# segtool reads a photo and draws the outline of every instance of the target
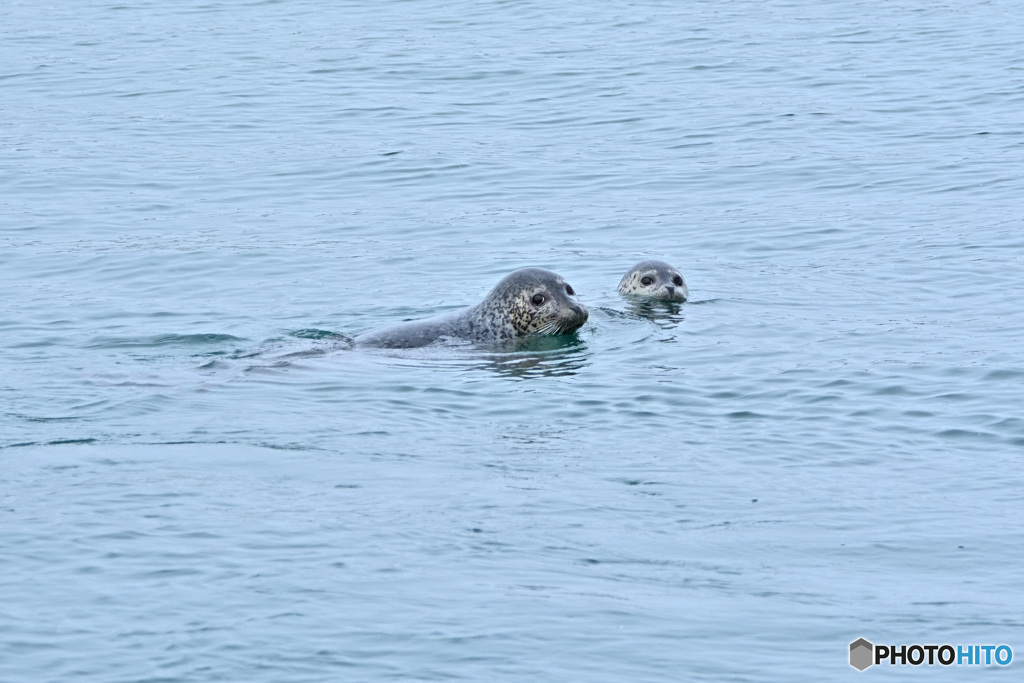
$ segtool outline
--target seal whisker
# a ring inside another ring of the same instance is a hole
[[[551,321],[536,330],[534,330],[532,334],[539,336],[543,336],[553,334],[560,334],[565,333],[562,331],[563,325],[556,321]]]

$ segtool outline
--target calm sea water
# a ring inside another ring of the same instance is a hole
[[[1008,644],[1023,658],[1024,315],[1019,304],[1024,253],[1024,7],[1018,2],[535,2],[135,2],[4,2],[0,7],[0,673],[3,681],[487,681],[824,680],[907,675],[893,668],[858,674],[846,663],[849,642]],[[578,336],[507,354],[464,346],[403,351],[345,350],[336,337],[474,304],[508,271],[530,265],[562,273],[592,312]],[[685,273],[693,299],[676,308],[630,306],[614,290],[626,268],[645,257],[665,258]],[[952,666],[941,675],[960,681],[996,672]]]

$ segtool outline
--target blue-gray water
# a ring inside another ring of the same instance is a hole
[[[847,664],[848,643],[1008,643],[1024,658],[1021,461],[1024,454],[1024,317],[1020,302],[1024,246],[1024,6],[1019,2],[615,2],[597,3],[491,2],[38,2],[3,0],[0,13],[0,679],[7,681],[585,681],[894,679],[912,672],[877,668],[860,675]],[[592,311],[577,339],[510,354],[463,346],[403,352],[344,350],[329,333],[350,334],[475,303],[507,272],[528,265],[561,272]],[[628,266],[646,256],[667,259],[685,273],[693,298],[677,310],[636,310],[614,291]],[[1000,673],[953,666],[941,674],[957,681]]]

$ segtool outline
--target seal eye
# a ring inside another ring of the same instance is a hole
[[[533,296],[532,301],[534,305],[539,306],[543,304],[546,300],[543,294],[537,294]]]
[[[677,286],[682,286],[683,282],[682,278],[678,275],[677,275],[672,279],[673,283]]]
[[[641,280],[642,285],[647,286],[651,285],[654,281],[653,277],[648,276],[644,276]]]
[[[571,286],[567,284],[565,290],[568,295],[574,296],[576,294]]]

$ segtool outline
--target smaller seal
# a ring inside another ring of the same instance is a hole
[[[685,301],[688,297],[688,288],[683,278],[676,268],[662,261],[654,260],[645,260],[634,265],[623,277],[618,286],[618,291],[624,294],[669,301]]]
[[[424,346],[443,338],[455,338],[478,342],[493,342],[523,337],[563,335],[573,333],[588,320],[588,311],[576,298],[574,289],[558,274],[538,268],[525,268],[513,272],[502,279],[480,303],[464,309],[422,320],[406,322],[357,336],[354,343],[358,346],[389,348],[412,348]]]

